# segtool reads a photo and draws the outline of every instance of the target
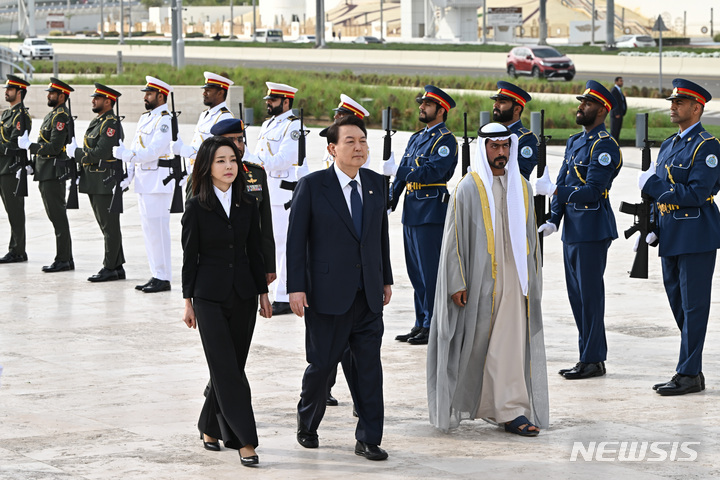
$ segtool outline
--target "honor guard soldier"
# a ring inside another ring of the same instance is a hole
[[[10,168],[16,162],[18,154],[26,155],[24,151],[19,150],[17,141],[26,131],[30,131],[31,119],[23,104],[23,100],[27,92],[28,82],[14,75],[7,75],[7,81],[5,87],[5,99],[11,107],[4,111],[0,119],[0,134],[2,138],[2,144],[0,144],[0,193],[10,224],[11,235],[7,254],[0,258],[0,263],[27,262],[25,226],[24,196],[14,194],[17,187],[17,180],[16,175],[20,172]]]
[[[648,234],[647,243],[652,244],[658,241],[664,284],[674,318],[681,333],[681,346],[676,373],[669,382],[653,385],[656,392],[664,396],[694,393],[705,389],[705,380],[702,371],[702,355],[710,310],[712,282],[717,251],[720,246],[720,213],[714,199],[720,189],[720,141],[702,128],[701,119],[705,104],[712,98],[709,92],[695,83],[684,79],[674,79],[672,83],[674,88],[670,98],[670,120],[679,126],[679,131],[664,141],[657,156],[656,167],[640,174],[638,183],[641,190],[655,200],[654,213],[657,230]]]
[[[246,154],[247,160],[263,165],[268,175],[268,185],[272,208],[272,218],[276,252],[277,278],[274,292],[273,315],[287,314],[292,312],[287,291],[286,245],[289,211],[284,205],[292,199],[292,191],[282,187],[282,183],[291,184],[297,181],[298,143],[301,134],[299,118],[293,115],[292,106],[297,89],[284,84],[265,82],[268,89],[265,99],[269,118],[263,122],[254,154]]]
[[[444,123],[450,110],[455,107],[455,101],[441,89],[427,84],[424,94],[417,99],[419,105],[419,119],[426,127],[412,135],[399,166],[394,163],[394,155],[383,164],[383,174],[396,176],[391,189],[391,209],[396,208],[403,190],[406,190],[402,218],[407,269],[414,289],[415,317],[414,326],[408,334],[396,336],[396,340],[413,344],[427,344],[433,309],[438,266],[448,199],[447,181],[452,178],[458,159],[457,139]]]
[[[95,89],[92,95],[92,111],[98,115],[90,122],[85,134],[82,147],[78,146],[76,152],[74,142],[69,146],[68,153],[77,159],[82,168],[79,185],[79,192],[87,194],[96,219],[104,237],[104,251],[103,268],[96,274],[87,279],[91,282],[101,282],[125,279],[126,275],[123,265],[125,261],[122,245],[122,238],[119,213],[110,212],[114,185],[105,184],[104,180],[112,175],[112,170],[107,167],[107,162],[117,161],[113,156],[113,147],[119,144],[122,134],[122,127],[119,119],[113,111],[116,101],[121,94],[115,90],[95,82]]]
[[[146,76],[146,86],[140,91],[144,91],[144,105],[147,111],[140,117],[132,143],[127,149],[123,143],[113,149],[114,157],[126,163],[128,176],[123,186],[129,185],[134,179],[134,189],[138,196],[138,206],[151,275],[150,281],[134,288],[149,294],[171,290],[171,257],[170,210],[174,189],[174,182],[162,183],[171,173],[171,116],[167,107],[167,100],[172,88],[168,83],[154,77]]]
[[[72,87],[56,78],[50,78],[51,82],[47,89],[47,105],[53,109],[45,116],[37,142],[27,145],[27,149],[35,156],[35,169],[34,180],[37,181],[47,215],[53,225],[56,239],[56,257],[51,265],[42,267],[42,272],[56,272],[74,270],[71,237],[67,213],[65,196],[66,190],[66,181],[59,179],[67,173],[63,162],[68,158],[66,152],[66,145],[70,142],[68,125],[71,120],[69,110],[66,104],[69,100],[70,92],[75,91]]]
[[[275,244],[273,233],[272,214],[267,175],[263,167],[258,164],[243,160],[239,169],[240,174],[244,175],[247,193],[256,199],[259,210],[262,236],[262,250],[266,272],[266,278],[268,285],[276,279]],[[211,129],[211,135],[231,138],[241,154],[240,158],[244,158],[246,146],[243,141],[244,123],[239,119],[225,119],[215,124]]]
[[[335,121],[348,115],[354,115],[361,119],[363,119],[369,115],[369,112],[361,105],[350,97],[341,93],[339,106],[334,109],[334,121]],[[327,150],[323,159],[323,164],[324,168],[328,168],[333,164],[334,159]],[[362,168],[370,168],[370,155],[368,152],[368,157]],[[326,138],[327,131],[329,127],[328,127],[320,131],[319,135]]]
[[[567,379],[583,379],[605,375],[605,364],[607,349],[604,321],[605,296],[603,279],[609,246],[617,236],[616,224],[609,198],[609,193],[613,181],[620,171],[622,158],[618,144],[605,129],[605,119],[614,105],[614,99],[608,90],[596,81],[589,80],[583,94],[576,98],[581,101],[576,114],[576,123],[584,127],[583,132],[571,136],[567,142],[564,161],[554,185],[550,179],[547,169],[542,177],[536,181],[536,194],[552,196],[550,220],[539,227],[538,233],[547,236],[557,231],[562,219],[565,223],[562,235],[566,282],[569,299],[579,334],[579,361],[573,368],[563,369],[558,372]]]
[[[213,126],[223,120],[235,118],[225,103],[229,89],[234,83],[231,79],[208,71],[204,72],[205,83],[202,87],[203,104],[209,108],[201,113],[195,128],[190,145],[185,145],[180,138],[172,144],[172,153],[189,159],[187,170],[188,175],[191,175],[197,151],[204,140],[212,135],[210,131]],[[191,195],[192,187],[188,176],[186,190],[188,199]]]
[[[518,160],[521,174],[528,180],[537,163],[538,147],[539,142],[536,135],[522,124],[521,118],[525,105],[533,98],[520,87],[508,82],[500,81],[496,83],[499,90],[490,98],[494,100],[493,111],[493,120],[509,128],[519,139]]]

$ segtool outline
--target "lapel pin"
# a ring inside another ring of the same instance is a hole
[[[373,191],[371,190],[370,189],[368,193],[370,194],[373,194]]]

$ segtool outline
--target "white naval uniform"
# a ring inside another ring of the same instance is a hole
[[[272,220],[276,251],[276,262],[277,278],[274,284],[274,301],[279,302],[290,302],[287,290],[286,242],[289,217],[289,211],[284,206],[292,197],[292,191],[279,188],[282,181],[297,182],[296,168],[298,159],[298,141],[300,133],[300,121],[290,110],[280,115],[272,117],[263,123],[253,155],[245,155],[244,160],[262,164],[267,173],[272,213]]]
[[[191,160],[190,165],[194,164],[198,149],[204,140],[212,136],[210,130],[217,122],[228,119],[233,119],[234,115],[227,107],[225,101],[201,113],[195,128],[190,145],[184,145],[180,155]],[[188,174],[192,169],[190,168]]]
[[[159,165],[159,160],[167,161],[173,156],[170,147],[172,138],[171,129],[171,116],[167,109],[167,105],[163,104],[151,111],[143,114],[139,119],[135,136],[129,148],[134,154],[132,161],[127,166],[129,179],[134,177],[134,188],[139,198],[138,205],[148,261],[152,277],[167,281],[171,281],[171,261],[170,210],[175,182],[170,182],[164,186],[162,181],[171,173],[171,168]]]

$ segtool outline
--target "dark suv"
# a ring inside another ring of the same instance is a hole
[[[520,46],[512,49],[507,55],[506,66],[508,75],[515,77],[519,75],[530,75],[536,78],[553,78],[562,77],[569,81],[573,79],[575,75],[575,67],[571,59],[550,46]]]

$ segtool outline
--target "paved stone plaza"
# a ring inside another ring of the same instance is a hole
[[[6,480],[299,478],[424,478],[643,479],[660,478],[702,479],[720,476],[720,355],[717,299],[712,307],[703,368],[708,383],[705,392],[675,398],[656,395],[650,385],[673,376],[680,339],[665,298],[656,251],[652,249],[649,280],[628,279],[633,241],[618,239],[611,247],[606,275],[606,318],[609,353],[606,377],[570,382],[555,373],[577,362],[577,334],[566,294],[559,233],[546,239],[543,304],[550,393],[550,427],[535,438],[520,438],[482,421],[466,422],[448,435],[435,430],[428,421],[425,381],[425,347],[396,343],[393,337],[410,329],[414,321],[412,291],[405,269],[399,210],[390,216],[394,276],[393,297],[385,312],[385,341],[382,349],[385,379],[385,437],[382,445],[391,457],[385,462],[370,462],[353,454],[355,424],[349,392],[341,373],[333,392],[341,405],[329,408],[319,430],[320,449],[307,451],[295,441],[295,414],[305,362],[303,321],[292,314],[258,321],[247,367],[258,425],[260,466],[254,469],[242,468],[235,450],[204,451],[196,427],[208,373],[198,333],[182,324],[180,216],[173,216],[173,291],[147,295],[132,289],[149,278],[135,194],[128,191],[122,218],[127,280],[94,285],[85,280],[102,266],[102,237],[84,194],[79,209],[70,213],[76,271],[46,275],[39,270],[54,258],[54,236],[35,183],[26,202],[28,263],[0,266],[0,289],[4,305],[0,320],[0,362],[4,367],[0,390],[0,479]],[[636,183],[640,151],[624,147],[625,164],[610,194],[616,212],[620,201],[640,201]],[[618,461],[620,442],[646,442],[647,452],[643,461]],[[589,462],[580,454],[571,462],[574,441],[587,450],[592,443],[611,442]],[[308,146],[310,169],[317,169],[323,146],[314,128]],[[374,168],[379,168],[382,131],[371,131],[370,142]],[[557,175],[563,147],[548,147],[551,173]],[[9,227],[3,210],[0,214],[0,243],[8,241]],[[409,134],[400,132],[393,141],[399,159]],[[619,230],[627,228],[633,219],[616,213]],[[193,125],[181,125],[181,135],[190,139]],[[247,136],[252,149],[259,128],[253,127]],[[128,119],[125,130],[131,139],[135,119]],[[88,125],[78,122],[78,133]]]

